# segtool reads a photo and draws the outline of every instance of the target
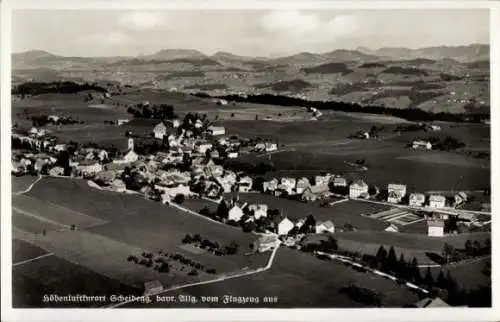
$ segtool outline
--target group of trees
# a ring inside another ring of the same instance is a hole
[[[185,257],[181,254],[175,253],[177,254],[168,254],[170,253],[160,251],[159,253],[163,255],[163,256],[172,260],[175,261],[179,262],[192,268],[198,270],[203,271],[209,274],[216,274],[216,269],[214,268],[207,268],[202,264]],[[191,270],[191,275],[194,275],[192,271]]]
[[[186,234],[182,241],[183,244],[192,244],[207,251],[211,252],[218,256],[231,255],[236,254],[239,249],[239,245],[233,240],[230,244],[226,246],[222,246],[217,242],[213,242],[207,239],[203,239],[199,234],[192,235]]]
[[[444,263],[451,263],[470,258],[474,258],[480,256],[491,255],[491,241],[488,237],[482,245],[478,240],[472,241],[468,239],[465,243],[463,249],[457,249],[447,243],[444,244],[443,249],[442,255]]]
[[[11,91],[12,95],[20,95],[24,98],[24,95],[38,95],[42,94],[55,93],[74,94],[83,91],[95,91],[103,93],[108,91],[102,87],[98,86],[96,83],[90,84],[87,83],[81,84],[69,81],[59,81],[57,82],[29,82],[23,83],[13,87]]]
[[[56,120],[55,120],[47,115],[41,115],[39,116],[33,116],[31,117],[32,125],[36,127],[43,127],[47,125],[47,124],[60,125],[85,124],[84,123],[86,122],[81,120],[76,120],[71,117],[60,117]]]
[[[127,112],[131,114],[137,118],[142,118],[163,120],[167,120],[175,118],[177,116],[174,112],[174,106],[166,104],[152,105],[140,103],[134,107],[132,106],[128,107]]]
[[[446,136],[443,141],[438,137],[432,137],[428,138],[428,140],[432,145],[433,149],[440,150],[448,151],[452,151],[466,147],[464,143],[456,139],[449,136]]]
[[[140,259],[134,255],[129,255],[126,261],[133,262],[136,264],[142,265],[149,268],[153,267],[153,269],[158,271],[159,272],[164,273],[162,272],[167,273],[170,271],[170,267],[168,263],[166,262],[164,258],[160,257],[153,259],[153,254],[144,252],[141,254],[142,258]]]
[[[489,114],[457,114],[445,112],[435,113],[416,108],[401,109],[397,108],[392,108],[376,105],[365,106],[355,103],[328,101],[313,101],[285,96],[266,94],[260,95],[248,95],[246,96],[232,95],[216,97],[220,99],[225,99],[229,101],[254,103],[284,106],[305,106],[314,107],[320,110],[333,110],[353,112],[390,115],[406,119],[412,121],[433,121],[466,122],[472,122],[479,123],[485,119],[489,119]],[[192,94],[199,97],[212,97],[205,93]]]

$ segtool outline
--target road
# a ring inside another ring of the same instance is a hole
[[[436,212],[454,215],[467,214],[479,214],[492,216],[490,212],[479,211],[464,210],[449,208],[438,208],[422,207],[405,205],[397,204],[386,202],[381,201],[369,200],[361,198],[350,198],[357,201],[359,201],[371,203],[385,205],[397,208],[401,208],[411,210],[430,212]]]
[[[35,185],[37,183],[44,177],[40,175],[39,175],[37,179],[24,190],[25,191],[19,191],[12,194],[14,195],[21,195],[29,192]]]
[[[181,285],[174,286],[157,293],[150,296],[160,296],[169,292],[186,288],[194,286],[210,284],[224,281],[237,278],[260,273],[269,270],[272,266],[276,254],[279,248],[278,245],[272,252],[266,266],[252,270],[242,272],[232,275],[221,276],[216,279],[198,282]],[[132,299],[109,306],[109,308],[117,308],[135,301]]]

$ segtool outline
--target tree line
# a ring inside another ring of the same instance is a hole
[[[104,93],[108,91],[102,87],[97,85],[96,83],[92,84],[87,83],[81,84],[69,81],[58,81],[56,82],[29,82],[23,83],[13,87],[11,91],[11,95],[36,95],[54,93],[70,94],[74,94],[83,91],[95,91]]]
[[[271,94],[251,95],[244,96],[234,95],[217,96],[213,97],[205,93],[196,93],[191,95],[203,98],[213,98],[224,99],[229,101],[242,102],[283,106],[303,106],[314,107],[320,110],[330,110],[351,112],[377,114],[390,115],[412,121],[438,121],[461,122],[467,122],[478,123],[490,117],[488,113],[480,114],[457,114],[445,112],[434,113],[417,108],[397,109],[399,108],[390,108],[378,105],[367,105],[363,106],[359,104],[355,103],[332,101],[314,101],[297,98]]]

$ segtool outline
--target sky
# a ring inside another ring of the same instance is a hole
[[[415,9],[399,10],[380,9],[350,11],[328,10],[282,10],[278,11],[264,10],[152,11],[28,10],[15,10],[12,14],[12,48],[14,53],[37,49],[64,56],[133,56],[153,53],[163,49],[196,49],[206,54],[222,51],[249,56],[274,56],[308,52],[321,53],[339,49],[355,49],[361,46],[375,49],[383,47],[399,47],[416,48],[445,45],[466,45],[474,43],[489,44],[489,11],[485,9]]]

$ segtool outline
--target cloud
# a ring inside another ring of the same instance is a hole
[[[91,35],[89,38],[90,41],[99,43],[101,45],[120,45],[127,42],[130,38],[128,37],[122,33],[116,32],[110,32],[108,33],[100,33]]]
[[[360,26],[358,17],[354,15],[341,15],[335,17],[329,21],[324,24],[325,31],[332,32],[336,36],[342,37],[351,35],[357,31]]]
[[[165,16],[159,13],[152,12],[146,11],[134,11],[124,15],[119,19],[119,23],[130,29],[141,30],[145,30],[152,29],[161,25],[165,24]]]
[[[268,31],[275,32],[300,33],[315,31],[321,24],[320,20],[316,14],[307,14],[292,10],[285,10],[283,11],[275,11],[265,15],[261,19],[261,24],[264,29]]]

